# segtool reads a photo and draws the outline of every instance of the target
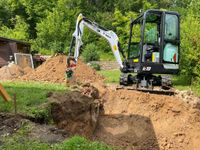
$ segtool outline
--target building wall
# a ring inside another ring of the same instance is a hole
[[[10,55],[12,55],[11,49],[9,43],[5,43],[4,46],[2,43],[0,46],[0,67],[1,67],[8,64],[9,59]]]
[[[10,61],[10,56],[13,56],[13,60],[14,58],[14,53],[30,53],[30,45],[22,44],[23,43],[18,43],[14,41],[6,41],[0,40],[0,67],[1,67],[8,64],[9,59]]]

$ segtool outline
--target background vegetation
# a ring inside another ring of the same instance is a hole
[[[140,10],[144,11],[148,9],[164,9],[178,11],[181,15],[181,75],[185,76],[189,81],[193,80],[196,82],[200,81],[200,30],[200,0],[133,0],[114,0],[110,1],[104,0],[0,0],[0,36],[6,36],[4,37],[14,38],[32,43],[32,50],[44,54],[50,54],[62,51],[66,52],[70,46],[71,36],[75,27],[75,20],[79,13],[81,13],[99,23],[103,26],[116,32],[120,38],[120,42],[122,43],[122,48],[126,49],[128,41],[129,25],[130,18],[135,18],[140,12]],[[105,40],[86,30],[87,34],[85,34],[84,39],[85,46],[89,47],[86,43],[92,43],[97,46],[99,55],[106,54],[107,58],[111,49]]]

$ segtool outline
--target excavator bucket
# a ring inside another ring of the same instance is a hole
[[[7,92],[2,85],[1,83],[0,85],[0,93],[4,100],[6,101],[10,101],[11,99],[11,98]]]
[[[67,57],[67,64],[66,73],[66,77],[67,79],[71,79],[73,76],[74,70],[76,67],[76,60],[72,57]]]

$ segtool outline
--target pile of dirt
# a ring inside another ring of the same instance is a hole
[[[23,75],[24,75],[24,73],[23,69],[18,66],[19,65],[14,64],[10,64],[7,66],[3,66],[5,67],[0,68],[0,79],[2,80],[6,80],[15,79]]]
[[[187,90],[183,91],[177,91],[176,94],[177,92],[176,96],[180,99],[181,99],[186,103],[190,105],[194,108],[200,109],[200,98],[191,91],[185,91]]]
[[[66,56],[64,55],[59,55],[50,58],[40,66],[34,71],[31,72],[22,77],[21,79],[25,80],[44,81],[56,83],[65,83],[66,79],[65,80],[66,62]],[[93,69],[89,67],[80,60],[79,60],[73,76],[75,82],[81,83],[85,83],[89,82],[89,83],[103,80],[103,77],[97,74]]]
[[[40,81],[55,82],[60,83],[64,83],[65,79],[65,61],[64,56],[58,56],[56,57],[50,58],[40,66],[33,71],[30,72],[20,78],[20,79],[25,80]]]
[[[57,125],[58,127],[66,130],[69,135],[80,135],[86,137],[92,137],[97,123],[99,112],[99,107],[100,105],[98,100],[99,94],[97,89],[93,87],[88,87],[84,88],[80,91],[76,91],[68,92],[64,94],[59,93],[55,93],[48,98],[50,99],[51,113],[54,121]]]
[[[34,69],[28,66],[24,68],[23,67],[24,74],[27,74],[33,71],[34,71]]]

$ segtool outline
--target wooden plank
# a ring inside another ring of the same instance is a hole
[[[0,93],[4,99],[6,101],[10,101],[11,99],[11,98],[2,85],[0,83]]]

